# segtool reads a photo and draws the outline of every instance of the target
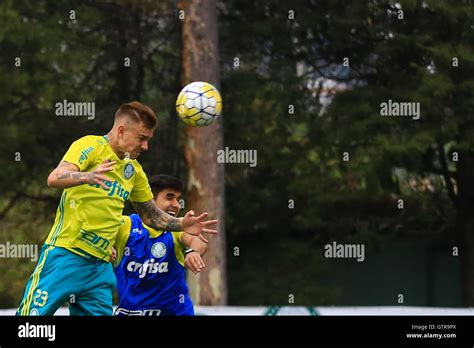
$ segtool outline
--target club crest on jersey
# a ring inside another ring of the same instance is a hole
[[[166,255],[166,245],[161,242],[156,242],[158,243],[154,243],[151,248],[151,252],[156,258],[160,258]]]
[[[128,163],[127,163],[124,168],[124,175],[125,179],[129,179],[133,176],[134,172],[134,168],[132,164]]]

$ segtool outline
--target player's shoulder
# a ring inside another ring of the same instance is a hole
[[[123,216],[123,218],[125,218],[129,219],[129,221],[138,223],[142,223],[141,218],[139,214],[134,213],[132,214],[127,216]]]
[[[184,233],[183,231],[178,231],[180,232],[169,232],[172,234],[173,240],[176,244],[180,244],[178,245],[184,246],[184,244],[182,238],[182,237]]]
[[[125,224],[132,226],[133,225],[141,226],[143,223],[139,215],[135,213],[128,215],[123,215],[122,218],[122,223]]]
[[[127,215],[122,215],[122,218],[121,223],[124,224],[130,224],[131,222],[131,216]]]
[[[92,135],[86,135],[76,140],[74,143],[84,145],[88,145],[94,147],[103,146],[107,144],[107,140],[106,138],[102,136]]]
[[[123,234],[128,234],[131,228],[132,224],[132,222],[130,216],[122,215],[121,223],[119,231],[119,236]]]
[[[132,233],[133,232],[137,232],[141,231],[142,227],[142,223],[140,217],[136,214],[133,214],[129,215],[122,215],[120,231],[119,234],[124,234],[128,235]]]

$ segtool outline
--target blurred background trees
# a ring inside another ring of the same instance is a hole
[[[405,305],[448,306],[474,305],[474,248],[472,212],[474,207],[473,158],[474,85],[473,12],[470,1],[280,1],[257,1],[217,1],[220,75],[224,109],[221,121],[224,133],[224,145],[232,149],[257,149],[259,165],[227,164],[225,170],[228,305],[286,305],[290,294],[294,295],[294,305],[399,305],[398,295],[403,293]],[[73,140],[87,134],[105,134],[112,125],[114,110],[123,102],[137,99],[153,107],[159,118],[159,126],[149,151],[140,160],[148,174],[168,173],[188,181],[184,150],[187,133],[175,114],[174,101],[182,86],[182,25],[176,1],[83,1],[5,1],[0,4],[0,112],[2,123],[0,130],[0,242],[42,243],[52,223],[60,192],[46,187],[46,178]],[[1,259],[0,306],[16,307],[34,263],[21,259]],[[324,258],[324,245],[333,241],[340,243],[365,243],[367,255],[364,262]],[[96,119],[57,117],[54,113],[54,103],[64,100],[96,102]],[[421,118],[380,116],[380,103],[389,100],[421,103]],[[21,58],[21,68],[14,65]]]

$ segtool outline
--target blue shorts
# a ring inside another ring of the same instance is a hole
[[[93,257],[86,258],[78,255],[64,248],[44,244],[38,262],[26,286],[25,293],[16,314],[21,315],[52,315],[67,301],[71,315],[113,315],[113,294],[116,284],[116,280],[112,264]]]

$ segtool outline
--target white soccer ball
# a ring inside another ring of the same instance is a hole
[[[222,99],[218,90],[212,85],[206,82],[197,81],[199,82],[193,82],[184,87],[178,95],[176,103],[176,109],[179,117],[187,124],[196,127],[200,127],[209,125],[220,115],[222,108]]]

